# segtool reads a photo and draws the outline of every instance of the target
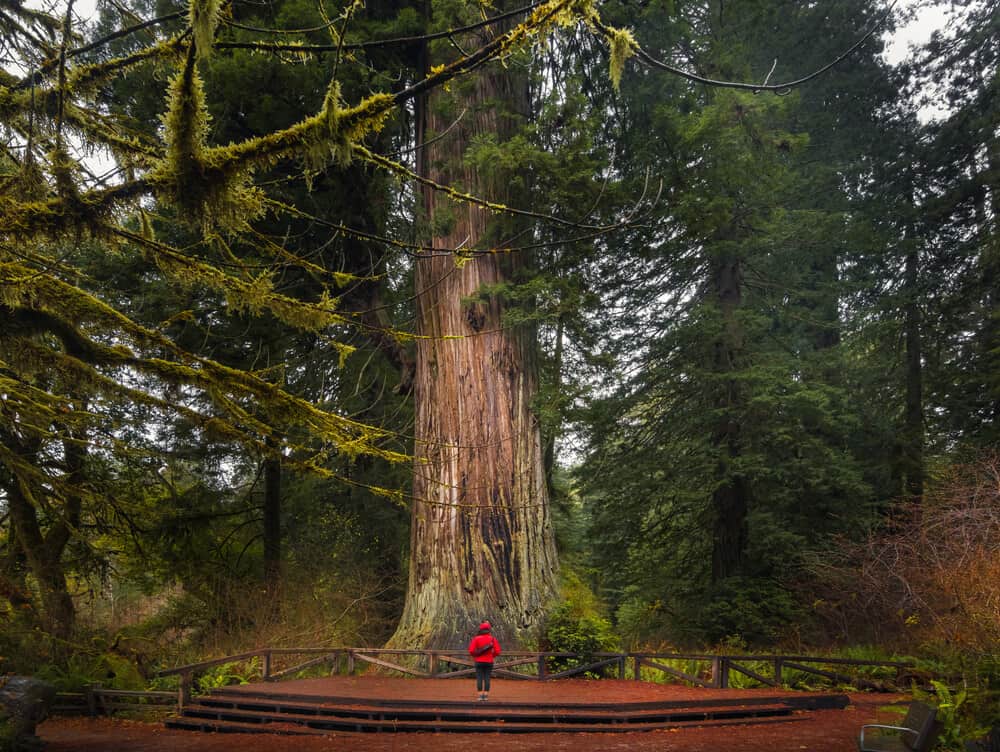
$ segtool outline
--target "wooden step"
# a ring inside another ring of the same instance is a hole
[[[235,722],[222,721],[214,719],[203,719],[179,717],[169,717],[163,723],[168,728],[191,731],[214,733],[241,733],[290,735],[303,736],[328,736],[330,732],[289,724],[250,724]]]
[[[344,723],[312,719],[309,726],[302,726],[280,719],[274,722],[265,720],[259,716],[242,721],[226,719],[188,717],[168,718],[165,725],[169,728],[207,732],[232,733],[268,733],[292,735],[322,735],[334,732],[393,733],[407,732],[498,733],[621,733],[644,732],[670,728],[785,723],[807,720],[802,716],[788,716],[773,718],[750,718],[688,721],[665,724],[661,723],[598,723],[580,724],[559,723],[541,724],[537,723],[523,724],[491,721],[475,722],[404,722],[360,720]]]
[[[499,698],[490,700],[490,705],[512,710],[523,710],[557,708],[561,710],[578,709],[619,711],[623,708],[634,710],[702,707],[708,705],[715,707],[764,705],[782,703],[800,709],[823,709],[844,708],[850,703],[846,695],[800,695],[724,698],[715,698],[711,700],[689,700],[587,703],[539,702],[508,702]],[[476,708],[481,704],[475,701],[443,700],[392,699],[364,697],[332,696],[289,692],[256,688],[226,687],[212,690],[208,697],[214,699],[224,699],[242,704],[249,699],[279,702],[284,705],[290,702],[317,705],[407,708]]]
[[[230,714],[244,713],[271,717],[292,716],[301,721],[330,718],[393,721],[425,721],[446,722],[494,720],[505,722],[524,723],[669,723],[702,720],[787,716],[798,710],[784,703],[740,705],[718,705],[706,702],[684,708],[664,707],[636,710],[628,706],[620,706],[614,710],[583,705],[570,708],[550,706],[511,709],[503,705],[491,703],[471,703],[463,707],[394,708],[389,706],[374,707],[362,705],[338,706],[320,703],[232,700],[211,696],[185,707],[185,714],[220,717]]]
[[[446,700],[394,699],[375,697],[342,697],[283,691],[266,686],[221,688],[185,706],[182,715],[166,721],[169,727],[230,732],[265,733],[406,732],[493,732],[522,733],[647,731],[688,726],[753,724],[803,720],[804,710],[847,706],[848,697],[840,695],[710,697],[700,700],[676,700],[584,703],[558,701],[558,690],[551,692],[552,702]]]

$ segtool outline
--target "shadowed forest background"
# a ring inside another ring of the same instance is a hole
[[[94,681],[129,689],[156,685],[156,669],[260,646],[380,645],[461,648],[484,617],[509,646],[580,652],[627,649],[778,650],[918,658],[976,691],[978,722],[995,723],[1000,629],[1000,8],[994,0],[951,1],[951,23],[899,66],[886,63],[883,48],[905,13],[875,0],[554,0],[525,7],[505,3],[306,0],[99,1],[92,18],[0,1],[0,583],[0,672],[42,675],[68,688]]]

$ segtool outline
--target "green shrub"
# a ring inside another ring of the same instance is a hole
[[[44,742],[36,736],[22,734],[17,736],[16,724],[5,718],[0,718],[0,752],[41,752],[44,748]]]
[[[228,686],[247,684],[252,680],[260,678],[262,670],[259,658],[254,657],[247,661],[225,663],[209,668],[197,678],[195,682],[197,691],[201,693],[206,693],[212,689]]]
[[[547,652],[562,652],[579,654],[580,658],[551,658],[548,667],[553,672],[592,662],[594,653],[614,652],[619,649],[620,641],[609,620],[604,614],[602,604],[579,576],[570,573],[565,575],[562,591],[563,599],[549,610],[542,639],[542,649]],[[594,671],[587,675],[596,675]]]
[[[666,615],[661,601],[648,601],[641,595],[636,587],[631,586],[625,589],[625,596],[615,612],[615,622],[625,644],[631,649],[638,649],[659,641],[657,638],[669,632]]]
[[[37,677],[51,683],[61,692],[79,692],[87,685],[99,684],[106,688],[137,691],[145,689],[146,682],[135,664],[124,656],[108,652],[93,653],[77,652],[70,655],[65,661],[58,664],[47,664],[38,668],[35,673]]]
[[[769,645],[774,643],[783,629],[800,619],[799,606],[791,593],[781,584],[771,579],[735,576],[715,583],[705,595],[705,599],[690,617],[689,630],[703,639],[713,642],[737,640],[744,644],[757,645]]]
[[[934,691],[933,695],[920,698],[929,700],[937,706],[937,719],[941,726],[938,744],[940,748],[957,752],[964,749],[964,742],[984,736],[989,730],[989,726],[983,723],[984,702],[987,698],[987,694],[980,690],[963,688],[954,692],[942,682],[931,681]]]

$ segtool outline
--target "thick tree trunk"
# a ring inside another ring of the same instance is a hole
[[[82,490],[86,485],[87,436],[80,430],[56,423],[50,427],[62,437],[62,479],[56,488],[20,477],[16,467],[5,468],[0,477],[6,491],[11,530],[9,542],[20,550],[8,552],[9,571],[17,575],[12,579],[7,577],[3,587],[8,598],[21,599],[30,593],[19,591],[18,585],[28,581],[19,570],[22,561],[38,589],[41,602],[41,621],[46,632],[56,639],[57,649],[64,647],[74,631],[76,614],[75,605],[69,591],[63,560],[64,551],[80,524],[82,509]],[[76,329],[46,312],[19,309],[14,312],[18,327],[31,334],[44,332],[59,337],[68,355],[85,360],[90,353],[84,337]],[[15,426],[0,426],[0,440],[24,461],[40,468],[44,467],[43,439],[27,430],[28,440],[19,436]],[[85,400],[79,399],[74,408],[85,413],[88,408]],[[47,503],[42,519],[36,507],[44,497]],[[48,450],[55,450],[55,443],[44,446]],[[62,489],[61,496],[54,488]],[[53,463],[49,469],[58,469]]]
[[[500,254],[481,255],[462,265],[447,251],[416,260],[417,334],[415,385],[415,465],[409,577],[404,613],[390,644],[397,647],[463,647],[481,620],[490,619],[499,638],[511,645],[531,643],[555,584],[556,562],[539,427],[530,405],[537,388],[534,332],[524,328],[504,328],[502,305],[495,297],[486,302],[468,302],[482,287],[505,281],[515,261]],[[467,113],[443,140],[423,149],[424,174],[434,180],[503,202],[506,197],[462,161],[471,140],[488,135],[505,141],[517,122],[517,113],[526,98],[526,80],[508,71],[484,71],[462,88],[453,111],[436,95],[426,108],[428,133],[443,133],[463,108]],[[435,249],[475,248],[486,235],[489,213],[480,207],[457,203],[431,190],[423,198],[431,227],[451,226],[432,241]]]
[[[46,489],[29,489],[15,472],[3,473],[11,528],[10,542],[17,550],[8,552],[13,578],[6,578],[4,585],[5,595],[13,602],[31,596],[27,590],[19,587],[27,582],[19,565],[22,561],[38,589],[41,602],[41,621],[46,632],[63,644],[70,638],[75,626],[75,606],[69,591],[62,559],[63,553],[80,521],[82,500],[75,490],[84,483],[86,452],[81,435],[71,435],[63,444],[65,486],[67,495],[54,505],[55,514],[45,529],[40,519],[31,493],[49,493]],[[22,457],[38,457],[42,441],[36,440],[26,445],[4,430],[2,439]]]
[[[34,611],[34,605],[26,579],[27,566],[26,559],[17,539],[16,529],[7,515],[7,525],[5,546],[2,550],[3,555],[0,559],[0,597],[4,597],[15,610],[29,609]]]
[[[37,584],[41,598],[43,626],[50,635],[62,641],[69,640],[75,624],[75,607],[69,592],[61,558],[63,549],[68,538],[66,522],[60,519],[47,534],[43,535],[35,508],[16,479],[8,488],[8,501],[12,524],[29,569]]]

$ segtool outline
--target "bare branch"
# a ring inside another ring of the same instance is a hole
[[[898,0],[894,0],[884,14],[872,24],[867,32],[845,51],[830,62],[813,72],[800,78],[780,84],[767,84],[771,74],[769,73],[763,84],[757,84],[711,79],[674,66],[659,60],[636,44],[634,51],[635,57],[650,67],[662,70],[687,80],[709,86],[751,91],[755,93],[766,91],[781,95],[788,94],[790,90],[817,78],[850,56],[878,31],[889,17]],[[615,31],[595,17],[591,22],[609,41],[614,37]]]

